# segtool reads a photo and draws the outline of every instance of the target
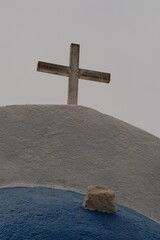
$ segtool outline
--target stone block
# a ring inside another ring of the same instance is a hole
[[[83,205],[86,208],[93,211],[95,210],[103,212],[114,213],[115,213],[116,209],[115,198],[115,192],[110,189],[103,186],[100,186],[97,185],[93,186],[89,186],[87,190],[87,194],[84,200]]]

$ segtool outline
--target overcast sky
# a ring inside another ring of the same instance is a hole
[[[25,104],[66,104],[67,98],[68,78],[54,75],[37,72],[36,67],[38,60],[64,65],[69,65],[69,50],[71,42],[80,44],[80,67],[87,69],[107,72],[111,72],[111,80],[110,84],[105,84],[82,80],[79,80],[79,104],[96,109],[106,114],[113,116],[156,135],[160,137],[160,27],[160,0],[43,0],[0,0],[0,27],[1,31],[0,44],[0,105]]]

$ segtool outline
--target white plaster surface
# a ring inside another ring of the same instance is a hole
[[[38,186],[57,187],[77,190],[81,192],[86,192],[88,185],[104,185],[110,187],[116,194],[116,199],[118,203],[123,204],[134,209],[155,220],[160,222],[160,139],[144,131],[112,117],[101,113],[95,110],[79,106],[53,105],[23,105],[21,106],[14,106],[0,107],[0,187],[13,186]]]

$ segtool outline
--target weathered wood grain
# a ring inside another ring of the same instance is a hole
[[[102,72],[89,70],[85,69],[80,69],[79,66],[79,57],[80,45],[78,44],[74,44],[72,43],[70,47],[70,63],[69,67],[67,66],[66,66],[39,61],[37,67],[37,71],[47,73],[59,75],[64,76],[69,78],[68,89],[68,104],[72,104],[76,105],[78,101],[78,79],[82,79],[87,80],[100,82],[105,83],[109,83],[111,79],[111,74],[109,73]]]
[[[79,78],[81,79],[95,81],[99,82],[108,83],[110,82],[110,73],[106,73],[97,71],[93,71],[84,69],[79,69]]]
[[[70,69],[69,67],[55,64],[48,63],[39,61],[37,67],[37,71],[43,72],[46,73],[54,74],[68,77],[69,75],[69,69]]]
[[[71,44],[70,51],[70,68],[68,90],[68,104],[74,104],[76,105],[78,101],[78,83],[79,73],[78,75],[79,67],[79,52],[80,46],[77,44]]]

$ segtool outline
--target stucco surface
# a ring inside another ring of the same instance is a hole
[[[101,184],[109,187],[115,191],[117,202],[134,209],[155,220],[160,222],[160,190],[159,186],[160,178],[160,139],[144,131],[112,117],[101,113],[95,110],[79,106],[53,105],[26,105],[24,106],[14,106],[0,107],[0,187],[13,186],[42,186],[57,187],[76,190],[80,192],[84,193],[89,185],[97,185]]]

